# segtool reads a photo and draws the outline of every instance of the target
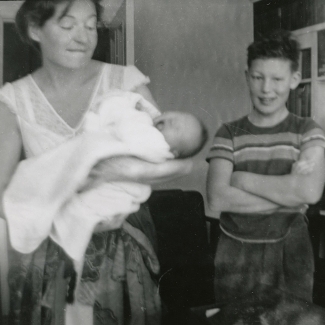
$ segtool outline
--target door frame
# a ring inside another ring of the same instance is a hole
[[[4,22],[14,22],[16,13],[24,1],[0,1],[0,88],[3,84],[3,56],[4,48],[3,50],[4,42],[4,31],[3,26]],[[126,65],[133,65],[135,61],[134,56],[134,43],[135,45],[134,36],[134,0],[125,0],[126,4],[126,17],[125,26],[126,30],[125,35],[126,39],[125,41],[126,61]]]
[[[6,22],[14,22],[16,13],[20,7],[22,5],[23,1],[0,1],[0,86],[4,85],[3,84],[3,66],[4,44],[4,31],[3,24]]]
[[[311,117],[317,121],[325,129],[325,111],[324,113],[323,108],[325,101],[324,91],[325,81],[325,76],[318,77],[318,47],[317,32],[321,30],[325,30],[325,23],[321,23],[314,25],[310,26],[297,30],[292,31],[292,34],[295,35],[301,46],[301,49],[310,48],[312,53],[311,58],[311,89],[312,93],[311,98]]]

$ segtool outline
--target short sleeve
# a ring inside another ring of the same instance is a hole
[[[206,159],[208,163],[211,159],[217,158],[221,158],[226,159],[233,163],[234,163],[234,149],[232,135],[228,127],[224,125],[220,127],[215,136],[211,147],[208,155]]]
[[[325,148],[325,137],[323,129],[313,120],[311,118],[307,118],[305,123],[302,135],[301,144],[301,151],[302,151],[310,147],[319,146]]]
[[[6,83],[0,90],[0,102],[4,103],[10,111],[14,114],[16,114],[16,104],[14,88],[13,88],[12,84],[8,83]]]
[[[132,65],[125,67],[124,72],[123,89],[121,90],[132,91],[136,88],[143,85],[147,85],[150,81],[149,77],[145,76],[139,69]]]

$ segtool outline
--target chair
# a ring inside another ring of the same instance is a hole
[[[309,231],[314,253],[315,265],[314,283],[313,298],[314,303],[325,308],[325,243],[325,211],[324,207],[319,204],[310,207],[307,211],[307,214],[309,222]]]
[[[161,265],[161,274],[159,284],[159,288],[163,304],[166,309],[163,324],[186,324],[189,313],[191,307],[214,304],[213,284],[214,276],[214,255],[218,232],[218,220],[205,217],[204,202],[202,195],[196,191],[168,190],[160,191],[154,191],[148,201],[150,211],[156,229],[158,245],[157,255]],[[212,237],[209,243],[207,222],[209,222],[210,233]]]

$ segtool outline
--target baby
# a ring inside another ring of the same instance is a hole
[[[175,111],[169,111],[161,114],[158,109],[140,95],[135,93],[116,90],[110,92],[105,96],[100,101],[96,112],[89,113],[86,117],[84,130],[88,131],[101,130],[110,133],[123,142],[131,144],[135,144],[135,140],[138,145],[149,151],[155,151],[156,156],[153,161],[161,162],[165,159],[178,158],[186,158],[191,157],[198,153],[204,146],[207,141],[208,135],[206,128],[200,120],[190,113]]]
[[[118,147],[123,146],[123,155],[132,156],[153,163],[162,163],[169,159],[190,157],[199,152],[207,140],[207,132],[203,124],[192,114],[180,112],[167,112],[162,114],[150,103],[138,94],[120,91],[111,91],[99,102],[95,111],[86,113],[82,132],[106,132],[112,139],[112,145],[119,143]],[[93,231],[101,231],[104,226],[106,230],[119,228],[129,214],[138,211],[140,204],[146,201],[151,193],[151,185],[133,182],[106,182],[102,177],[101,173],[96,173],[96,165],[82,187],[68,206],[67,212],[62,218],[54,220],[55,232],[50,233],[55,241],[62,244],[66,252],[77,264],[81,261]],[[69,229],[73,229],[73,237],[79,239],[74,241],[69,240],[70,234]],[[75,209],[81,212],[76,214]]]

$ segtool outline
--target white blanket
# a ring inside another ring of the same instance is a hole
[[[61,246],[76,261],[81,261],[95,226],[100,222],[111,223],[113,228],[115,222],[138,210],[141,203],[147,200],[151,192],[150,185],[116,182],[112,183],[103,183],[95,188],[91,188],[81,193],[79,191],[87,181],[89,173],[95,164],[102,160],[113,157],[127,155],[135,156],[154,163],[159,163],[173,157],[169,151],[169,147],[159,131],[153,127],[152,119],[147,114],[130,108],[139,102],[139,98],[129,94],[125,97],[127,101],[118,102],[121,92],[108,96],[105,100],[105,105],[101,106],[96,114],[91,113],[86,117],[84,133],[40,155],[21,162],[18,167],[4,195],[3,202],[5,215],[8,222],[10,240],[13,248],[22,253],[31,253],[49,236]],[[121,102],[127,105],[122,115],[118,114],[114,117],[113,111],[122,110]],[[124,114],[128,109],[130,114]],[[109,110],[113,114],[106,114]]]

